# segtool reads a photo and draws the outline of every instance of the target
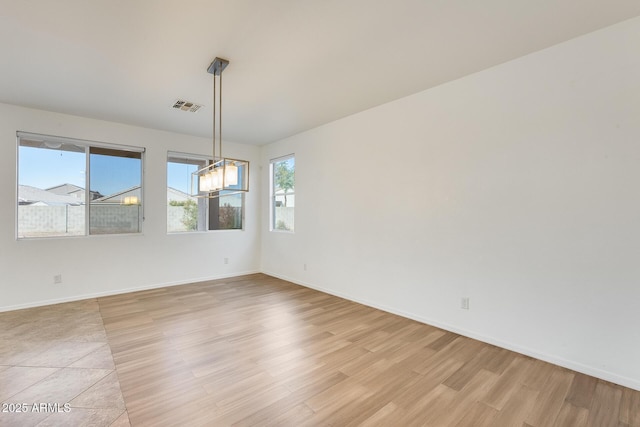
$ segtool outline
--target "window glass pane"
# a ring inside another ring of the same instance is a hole
[[[295,191],[295,158],[292,156],[284,159],[272,161],[271,165],[272,181],[271,197],[272,219],[272,230],[294,231]]]
[[[295,195],[277,195],[274,199],[275,206],[274,207],[274,229],[279,230],[294,231],[294,219]]]
[[[141,153],[91,147],[90,152],[90,183],[91,187],[90,204],[90,234],[104,234],[137,233],[141,232],[142,218],[142,194],[141,190],[142,164]]]
[[[242,219],[243,194],[233,194],[229,195],[223,195],[219,197],[218,202],[219,207],[218,214],[219,221],[218,225],[218,229],[242,229]]]
[[[216,230],[243,229],[244,199],[243,194],[223,194],[216,198],[199,198],[190,196],[192,173],[206,166],[209,162],[199,157],[190,158],[188,154],[169,153],[167,164],[167,232],[182,232]],[[244,175],[240,173],[240,180]],[[230,191],[226,193],[234,193]]]
[[[18,132],[18,205],[17,232],[18,238],[63,236],[78,236],[90,234],[123,233],[140,232],[142,221],[141,189],[142,179],[142,149],[135,147],[114,146],[66,138]]]
[[[85,175],[86,161],[85,148],[70,144],[35,141],[21,139],[18,154],[18,216],[17,233],[19,238],[34,237],[72,236],[85,234]]]
[[[167,232],[203,231],[207,229],[207,204],[205,199],[199,199],[190,196],[191,174],[205,166],[205,160],[198,160],[188,161],[188,159],[170,158],[167,164]]]
[[[290,158],[285,160],[274,163],[274,189],[276,193],[294,192],[295,178],[295,158]]]

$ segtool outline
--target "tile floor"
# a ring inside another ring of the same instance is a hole
[[[97,301],[93,299],[43,307],[0,313],[0,426],[78,426],[82,425],[119,427],[130,425],[114,364]]]

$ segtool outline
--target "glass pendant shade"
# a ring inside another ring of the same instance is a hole
[[[224,175],[225,183],[230,186],[233,186],[238,184],[238,167],[232,162],[225,166]]]
[[[219,168],[212,170],[209,174],[211,177],[211,187],[210,191],[216,191],[221,189],[223,184],[222,183],[222,173],[223,171]]]
[[[242,160],[224,158],[213,163],[197,171],[192,174],[191,190],[191,194],[196,197],[216,197],[220,195],[219,192],[223,191],[227,194],[246,192],[248,191],[249,173],[249,162]]]
[[[216,188],[217,184],[217,174],[212,171],[206,171],[200,178],[201,181],[200,186],[201,191],[207,192],[212,191]]]

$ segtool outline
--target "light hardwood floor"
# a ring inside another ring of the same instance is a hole
[[[635,391],[400,317],[260,274],[232,279],[172,287],[102,298],[97,300],[127,411],[118,418],[120,424],[127,415],[132,426],[245,426],[262,425],[285,426],[359,425],[378,426],[593,426],[640,427],[640,392]],[[10,369],[0,353],[0,377]],[[20,342],[20,336],[13,334],[11,339]],[[6,316],[0,315],[0,327]]]

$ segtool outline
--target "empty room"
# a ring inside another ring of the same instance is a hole
[[[158,1],[0,0],[0,375],[0,426],[593,426],[640,427],[640,2],[628,0],[457,1],[427,0],[262,0]]]

